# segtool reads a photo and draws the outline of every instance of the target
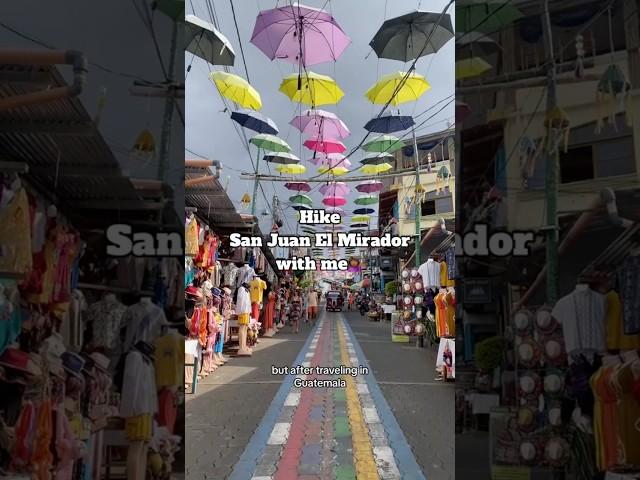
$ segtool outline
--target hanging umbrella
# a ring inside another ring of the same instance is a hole
[[[244,110],[234,111],[231,115],[231,119],[235,121],[243,127],[254,131],[258,133],[263,133],[275,135],[279,133],[277,126],[271,119],[253,110],[245,109]]]
[[[352,217],[351,221],[354,223],[365,223],[368,227],[368,223],[371,219],[371,215],[357,215]]]
[[[369,152],[382,152],[391,153],[401,149],[406,145],[400,139],[392,135],[388,135],[388,134],[379,136],[367,142],[362,145],[362,149]]]
[[[342,206],[346,204],[347,202],[345,198],[344,197],[336,196],[328,196],[323,199],[322,202],[324,205],[336,207],[334,206]]]
[[[279,90],[286,95],[293,101],[299,103],[312,106],[317,106],[329,104],[337,104],[345,94],[331,77],[314,73],[315,72],[308,72],[303,75],[299,83],[299,79],[297,74],[290,75],[284,78],[280,86]]]
[[[346,183],[342,182],[332,182],[321,186],[319,190],[323,195],[338,196],[345,196],[350,193],[350,187]]]
[[[456,58],[462,58],[475,55],[486,56],[502,51],[502,47],[493,39],[484,33],[480,32],[462,32],[457,34],[456,45]]]
[[[377,133],[392,133],[408,129],[416,123],[411,116],[390,115],[372,119],[364,126],[367,131]]]
[[[312,198],[307,195],[302,194],[298,194],[290,197],[289,196],[289,201],[293,203],[299,204],[303,204],[311,206],[313,202]]]
[[[482,1],[474,0],[458,0],[456,3],[456,31],[463,32],[477,31],[485,33],[489,33],[502,30],[505,27],[512,24],[517,20],[523,17],[523,14],[514,6],[512,2],[505,0],[486,0]]]
[[[234,66],[235,53],[228,39],[211,24],[193,15],[187,15],[183,17],[185,21],[185,35],[186,45],[185,50],[195,55],[213,65]]]
[[[304,204],[294,204],[290,206],[297,211],[304,210],[310,210],[313,208],[309,206]]]
[[[468,104],[461,101],[456,101],[455,110],[456,122],[462,122],[473,112]]]
[[[369,175],[374,175],[386,172],[392,169],[394,167],[388,163],[382,163],[377,165],[366,165],[361,168],[362,173]]]
[[[356,186],[356,190],[362,193],[371,193],[380,192],[384,188],[384,184],[380,181],[374,180],[370,180],[361,183]]]
[[[491,65],[480,57],[474,57],[456,61],[455,66],[455,74],[456,80],[471,78],[482,75],[491,69]]]
[[[259,134],[250,139],[250,143],[254,144],[260,149],[272,152],[282,152],[287,153],[291,151],[291,147],[283,140],[273,135],[267,134]]]
[[[385,21],[382,25],[369,44],[376,53],[379,58],[383,58],[408,62],[420,57],[435,53],[454,36],[454,32],[450,15],[421,11],[415,11],[410,13],[394,18]]]
[[[284,184],[284,187],[290,190],[295,191],[302,191],[307,192],[311,191],[311,189],[310,185],[306,182],[288,182]]]
[[[350,131],[341,119],[337,117],[334,113],[318,109],[310,109],[295,117],[289,123],[303,133],[312,135],[317,137],[328,138],[345,138],[350,135]]]
[[[293,164],[289,165],[278,165],[276,168],[277,171],[283,174],[288,174],[297,175],[306,172],[306,167],[301,164]]]
[[[313,137],[306,140],[303,145],[310,150],[323,153],[341,153],[346,151],[346,147],[343,143],[338,140],[332,139],[324,139],[316,137]]]
[[[322,166],[318,168],[318,172],[321,174],[331,174],[335,176],[342,176],[348,173],[350,171],[346,168],[341,166],[331,168],[326,166]]]
[[[339,167],[344,167],[348,168],[352,165],[350,161],[347,157],[341,154],[335,153],[330,154],[323,154],[319,157],[310,159],[309,161],[317,165],[325,166],[330,168]]]
[[[363,196],[359,196],[354,202],[356,205],[370,205],[377,204],[379,201],[379,197],[375,195],[367,195]]]
[[[369,227],[368,223],[352,223],[350,226],[350,228],[357,229],[365,229]]]
[[[369,89],[364,95],[374,104],[385,104],[389,103],[395,106],[399,104],[416,100],[430,88],[430,86],[425,77],[414,72],[408,74],[405,72],[395,72],[384,76]]]
[[[340,213],[344,212],[344,209],[336,206],[332,207],[328,206],[330,207],[325,208],[325,211],[331,213],[335,213],[333,212]]]
[[[388,162],[390,158],[393,159],[393,155],[386,153],[379,153],[375,152],[364,157],[360,162],[361,164],[366,165],[379,165]]]
[[[243,78],[237,75],[225,72],[216,71],[209,74],[209,78],[215,85],[222,96],[246,108],[250,108],[254,110],[258,110],[262,108],[261,98],[258,92]]]
[[[358,208],[354,210],[353,209],[353,213],[357,215],[367,215],[375,212],[375,209],[371,208]],[[356,221],[354,220],[352,219],[352,221]]]
[[[271,60],[277,59],[298,65],[308,66],[337,60],[351,41],[330,13],[323,10],[302,5],[298,3],[263,11],[258,14],[251,39],[252,43],[262,51]]]
[[[292,154],[287,152],[279,152],[275,153],[266,154],[263,158],[264,160],[271,163],[284,164],[296,164],[300,163],[299,158]]]
[[[333,225],[326,225],[324,228],[325,230],[330,231],[340,230],[344,230],[344,227],[345,226],[332,224]]]

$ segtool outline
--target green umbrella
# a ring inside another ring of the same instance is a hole
[[[300,194],[289,197],[289,201],[293,203],[303,204],[311,206],[313,202],[312,198],[306,195],[302,194]]]
[[[505,27],[512,24],[517,20],[523,17],[523,14],[514,6],[510,0],[488,0],[483,1],[473,0],[460,0],[456,2],[456,32],[474,32],[490,33],[501,30]]]
[[[355,204],[360,205],[372,205],[378,203],[379,199],[378,196],[374,195],[364,195],[366,196],[361,196],[357,198],[354,202]]]
[[[269,134],[259,134],[250,139],[250,142],[255,145],[259,148],[263,150],[274,152],[283,152],[287,153],[291,151],[291,147],[283,140],[273,135]]]
[[[380,165],[388,162],[390,158],[393,159],[394,157],[392,154],[384,152],[375,152],[365,156],[360,162],[361,164],[366,165]]]
[[[362,147],[365,151],[372,152],[382,152],[391,153],[396,151],[404,147],[406,145],[400,139],[392,135],[381,135],[365,143]]]

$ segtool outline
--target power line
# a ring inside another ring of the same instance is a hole
[[[229,0],[230,6],[231,6],[232,14],[236,32],[238,39],[240,50],[247,79],[248,82],[251,83],[247,66],[240,33],[239,30],[234,6],[233,4],[233,0]]]

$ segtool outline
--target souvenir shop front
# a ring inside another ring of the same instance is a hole
[[[408,267],[414,258],[409,260],[401,271],[399,283],[401,290],[399,297],[399,311],[392,322],[394,339],[400,337],[423,337],[428,345],[438,345],[438,350],[435,368],[437,373],[437,380],[449,380],[455,378],[456,295],[455,286],[456,271],[454,234],[446,232],[434,237],[431,242],[427,241],[424,245],[428,250],[423,252],[422,258],[427,258],[421,265]]]
[[[495,471],[505,472],[523,468],[539,478],[560,478],[622,480],[640,478],[640,431],[637,427],[640,421],[640,316],[640,289],[640,227],[635,219],[622,226],[585,232],[563,262],[559,300],[553,305],[543,304],[543,293],[529,296],[530,302],[516,303],[504,336],[503,348],[507,352],[504,361],[501,385],[501,407],[491,410],[491,457]]]
[[[182,271],[181,259],[159,258],[107,257],[104,226],[97,228],[96,219],[110,217],[104,212],[85,212],[71,221],[73,210],[54,204],[19,173],[4,170],[0,175],[0,315],[0,476],[14,478],[96,479],[118,478],[141,479],[149,478],[168,479],[172,471],[185,471],[180,459],[184,420],[182,352],[184,347],[181,283]],[[116,181],[129,186],[127,192],[136,193],[126,179],[118,177]],[[91,222],[89,229],[82,222],[85,213]]]

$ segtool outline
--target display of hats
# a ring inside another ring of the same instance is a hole
[[[210,280],[206,280],[202,285],[202,290],[204,291],[204,295],[207,297],[211,297],[212,295],[213,284]]]
[[[34,355],[23,351],[15,347],[7,347],[0,357],[0,365],[10,369],[14,370],[33,376],[38,377],[42,375],[42,371],[40,365],[37,361],[37,357],[34,362]]]
[[[404,268],[401,274],[403,279],[408,279],[410,277],[410,273],[409,270],[405,269]]]
[[[96,367],[101,370],[107,373],[110,362],[109,358],[102,354],[98,352],[93,352],[90,356],[94,362]]]
[[[531,329],[533,320],[532,318],[533,316],[531,312],[527,310],[520,310],[515,313],[513,318],[514,326],[519,333],[527,332]]]
[[[553,405],[548,410],[548,419],[550,426],[557,427],[562,425],[562,410],[560,406]]]
[[[532,432],[535,428],[535,412],[532,407],[528,406],[523,406],[518,410],[517,417],[517,427],[519,431],[524,432]]]
[[[225,294],[230,296],[232,293],[231,289],[227,287],[223,287],[223,289],[222,289],[224,293]]]
[[[415,327],[415,333],[418,335],[422,335],[425,331],[425,325],[420,322],[418,322]]]
[[[201,290],[191,285],[185,288],[185,294],[191,297],[198,299],[202,299],[203,295]]]
[[[556,395],[562,393],[564,389],[564,376],[561,371],[557,370],[550,370],[544,377],[543,384],[545,393]]]
[[[406,283],[403,283],[403,292],[406,293],[410,293],[412,289],[411,286],[412,285],[408,282],[404,282]]]
[[[542,387],[542,383],[540,377],[536,372],[526,371],[520,376],[518,385],[519,385],[520,396],[526,398],[533,399],[537,399],[537,398],[541,392]]]
[[[543,345],[543,353],[546,362],[556,366],[563,365],[566,361],[566,354],[563,336],[559,334],[554,334],[544,339],[542,343]]]
[[[424,288],[424,285],[422,279],[419,279],[413,282],[413,288],[415,292],[422,292]]]
[[[91,377],[95,377],[95,373],[94,369],[95,367],[95,363],[94,361],[89,355],[85,353],[81,353],[80,355],[81,355],[85,363],[84,364],[82,372],[87,375]]]
[[[414,304],[416,305],[420,305],[422,304],[424,300],[424,296],[420,294],[416,294],[414,298]]]
[[[531,338],[524,338],[517,347],[517,355],[519,364],[525,367],[529,368],[534,366],[539,363],[540,357],[540,349],[537,343]]]
[[[416,313],[416,317],[419,319],[423,317],[423,313],[422,309],[417,309],[415,313]]]
[[[528,439],[521,442],[519,450],[520,450],[520,456],[524,463],[529,464],[534,464],[538,461],[540,454],[539,448],[535,441]]]
[[[551,308],[547,306],[543,306],[535,312],[535,327],[541,334],[546,335],[553,333],[558,327],[558,323],[555,318],[552,317],[551,312]]]
[[[566,460],[570,451],[570,447],[567,441],[563,437],[555,436],[547,440],[544,451],[545,460],[551,464],[551,465],[558,466],[562,465]]]
[[[411,278],[415,279],[416,278],[420,275],[417,268],[412,268],[410,274]]]
[[[408,335],[412,333],[413,328],[411,324],[410,323],[406,323],[403,327],[404,332]]]
[[[403,313],[403,318],[406,320],[411,318],[412,314],[413,313],[409,310],[404,310]]]
[[[81,373],[84,367],[85,361],[80,355],[68,351],[63,353],[62,358],[64,370],[68,373],[74,376],[81,378]]]
[[[222,295],[222,290],[216,287],[213,287],[211,291],[212,291],[212,295],[217,297],[221,297]]]
[[[410,295],[405,295],[403,298],[403,305],[407,307],[413,305],[414,300],[412,296]]]

